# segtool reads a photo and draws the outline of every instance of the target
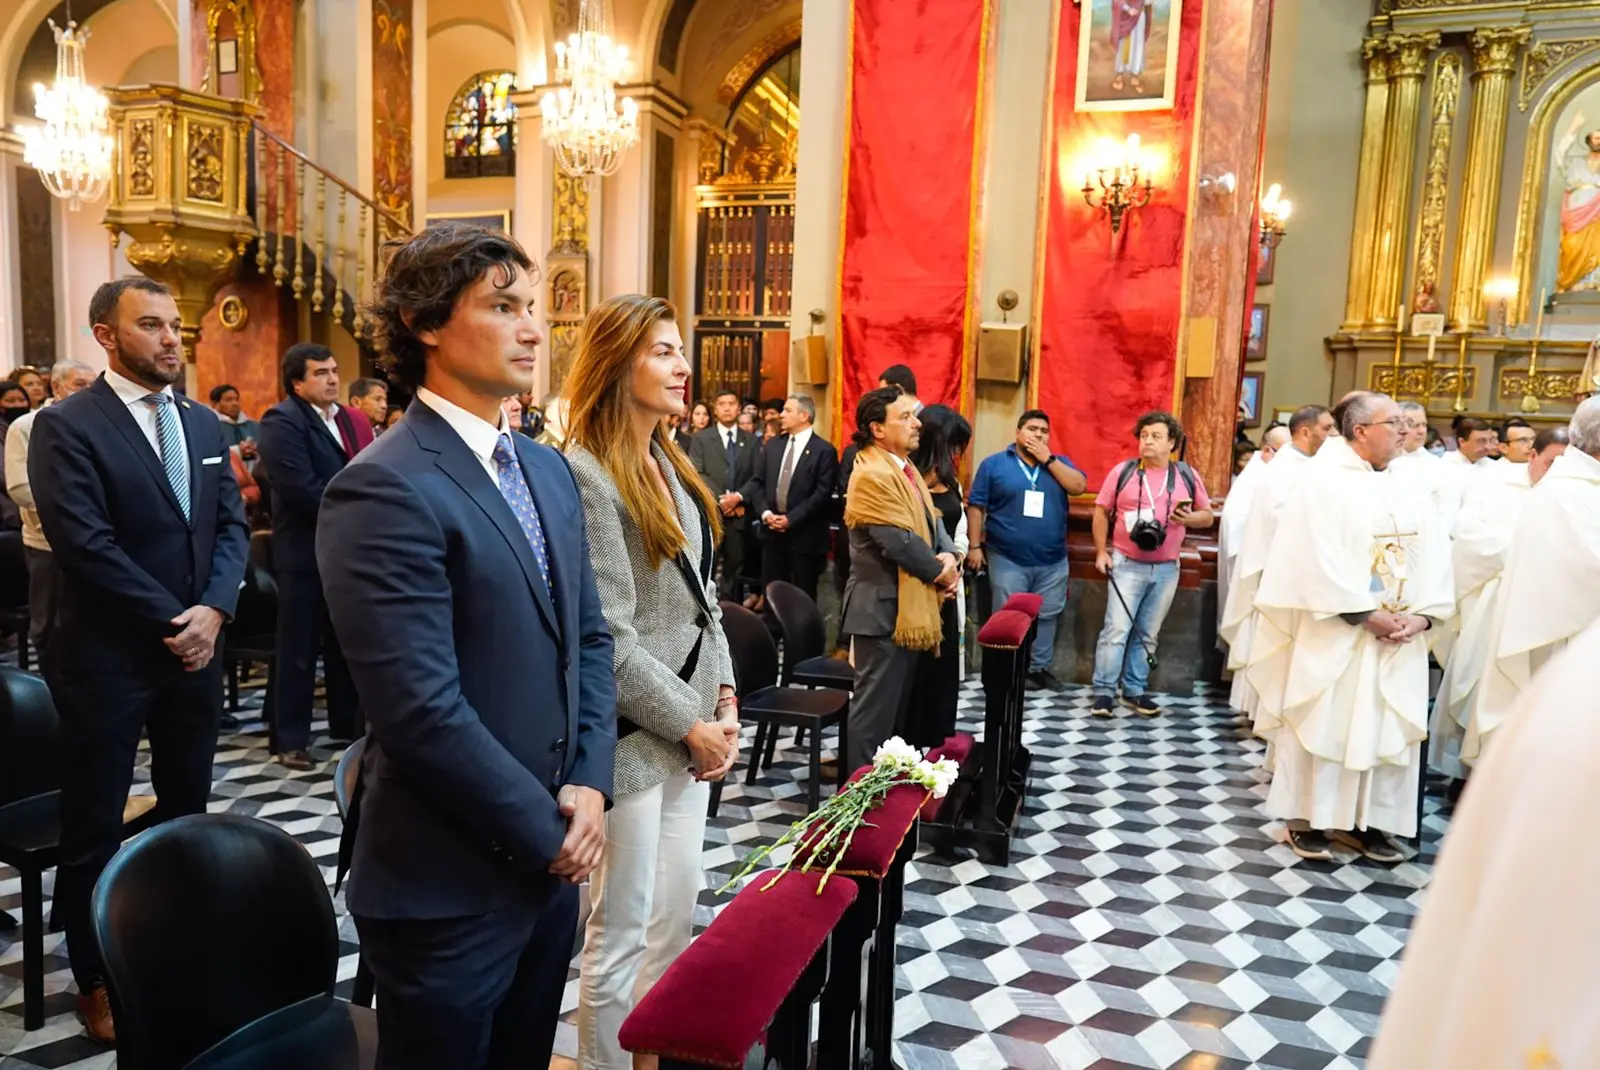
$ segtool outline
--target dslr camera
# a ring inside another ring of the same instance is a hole
[[[1160,548],[1166,537],[1166,528],[1164,524],[1149,518],[1141,518],[1129,529],[1129,539],[1143,552],[1153,552]]]

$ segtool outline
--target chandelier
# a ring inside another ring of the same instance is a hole
[[[559,168],[572,177],[611,175],[619,168],[623,153],[639,141],[636,101],[628,97],[617,103],[616,87],[626,76],[629,65],[627,48],[616,45],[605,32],[602,0],[581,0],[578,31],[555,45],[557,88],[547,89],[540,100],[543,123],[543,138],[553,148]]]
[[[55,197],[67,200],[69,209],[75,212],[82,205],[102,198],[111,178],[113,143],[108,126],[106,97],[87,82],[84,71],[84,47],[89,33],[79,30],[70,17],[65,30],[50,21],[57,45],[56,77],[52,85],[34,84],[36,117],[44,124],[22,129],[25,162],[38,170],[44,183]]]

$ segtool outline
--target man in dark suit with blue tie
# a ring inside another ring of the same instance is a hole
[[[101,285],[88,312],[95,337],[107,353],[108,371],[88,388],[37,414],[29,454],[29,479],[44,531],[62,574],[52,685],[63,733],[60,857],[55,894],[56,915],[64,921],[81,1014],[93,1040],[114,1043],[114,1030],[89,913],[89,897],[100,872],[120,845],[123,815],[141,731],[149,736],[158,821],[204,811],[208,801],[222,696],[219,630],[234,611],[247,557],[248,528],[220,426],[213,413],[175,394],[171,386],[184,375],[179,312],[165,285],[137,276]]]
[[[599,603],[576,485],[562,455],[507,429],[500,403],[533,381],[537,343],[537,270],[513,238],[470,224],[446,221],[393,245],[374,310],[391,379],[417,394],[405,417],[329,482],[318,525],[317,558],[332,619],[369,719],[347,900],[376,983],[383,1070],[543,1067],[549,1062],[576,927],[577,887],[601,858],[616,736],[612,644]]]
[[[356,695],[341,649],[329,623],[315,556],[318,509],[327,484],[373,437],[370,420],[360,411],[338,405],[339,385],[337,361],[329,348],[313,343],[299,343],[285,351],[280,369],[286,399],[266,412],[260,422],[258,471],[265,475],[271,496],[273,574],[279,594],[272,702],[270,746],[275,760],[290,770],[305,771],[316,767],[309,753],[316,668],[319,651],[323,659],[330,738],[350,740],[362,734]]]
[[[839,460],[834,446],[814,433],[815,403],[807,396],[795,394],[785,400],[780,417],[783,433],[764,445],[755,474],[756,493],[751,507],[760,524],[763,586],[777,579],[794,584],[815,601],[829,546],[829,512],[839,473]]]

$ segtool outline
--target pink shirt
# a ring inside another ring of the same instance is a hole
[[[1138,461],[1126,461],[1115,466],[1108,474],[1097,496],[1096,504],[1106,510],[1112,522],[1112,548],[1131,560],[1149,563],[1177,561],[1186,531],[1184,526],[1170,515],[1167,488],[1168,469],[1152,469],[1145,473],[1135,473],[1117,495],[1116,489],[1124,468],[1130,464],[1137,466]],[[1157,522],[1166,522],[1166,536],[1162,545],[1153,552],[1143,551],[1133,544],[1128,533],[1130,514],[1140,509]],[[1170,465],[1173,477],[1172,508],[1190,499],[1188,486],[1176,469],[1175,459]],[[1199,510],[1209,509],[1209,498],[1199,475],[1191,470],[1195,488],[1191,508]]]

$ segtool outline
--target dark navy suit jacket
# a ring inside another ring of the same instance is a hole
[[[62,669],[146,674],[153,667],[180,673],[182,664],[160,641],[177,633],[171,619],[199,603],[233,616],[248,553],[248,529],[219,421],[212,412],[182,397],[175,399],[188,451],[192,522],[186,522],[161,462],[132,413],[102,376],[86,389],[37,413],[29,453],[29,475],[43,530],[64,576],[55,649]]]
[[[555,589],[553,601],[516,517],[480,461],[444,418],[419,400],[399,423],[357,456],[327,486],[318,525],[317,557],[333,624],[368,713],[369,735],[363,767],[363,796],[346,899],[352,913],[377,918],[445,918],[481,914],[553,888],[547,867],[559,852],[567,827],[553,796],[563,784],[589,786],[610,797],[616,734],[613,653],[591,568],[578,492],[564,457],[518,434],[511,436],[543,524]]]
[[[260,466],[265,468],[271,496],[270,509],[273,525],[273,566],[280,571],[316,572],[315,543],[318,512],[326,485],[348,463],[345,449],[330,436],[320,416],[309,403],[291,395],[262,415],[259,437]],[[343,425],[358,449],[371,440],[370,423],[364,415],[341,405],[334,418]],[[357,421],[368,429],[366,440],[357,440]]]

